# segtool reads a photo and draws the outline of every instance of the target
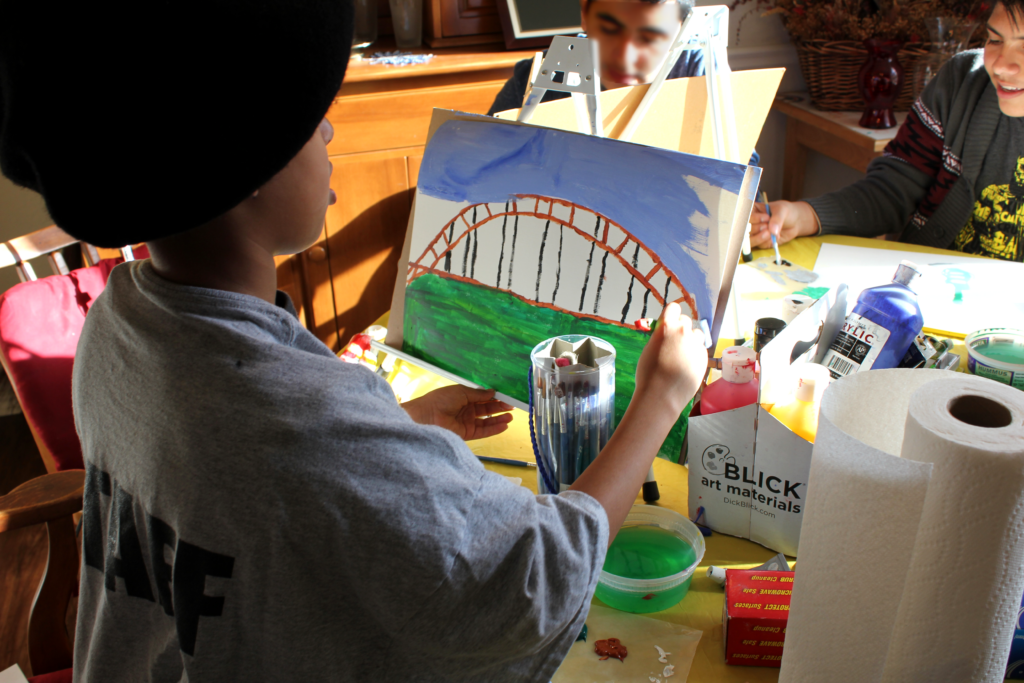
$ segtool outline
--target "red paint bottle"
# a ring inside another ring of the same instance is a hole
[[[755,376],[756,355],[752,348],[734,346],[726,349],[722,356],[722,377],[708,385],[703,391],[701,398],[701,415],[707,415],[752,404],[758,400],[759,383]]]

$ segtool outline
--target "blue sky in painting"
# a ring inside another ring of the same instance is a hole
[[[714,186],[739,194],[746,165],[543,128],[528,127],[485,121],[447,121],[435,133],[427,149],[418,177],[418,190],[436,198],[459,202],[505,202],[512,194],[535,194],[568,200],[605,215],[620,224],[658,254],[667,268],[673,271],[694,298],[700,311],[713,310],[706,275],[692,254],[707,254],[708,230],[694,227],[687,220],[695,211],[708,217],[710,210],[682,178],[693,175]]]

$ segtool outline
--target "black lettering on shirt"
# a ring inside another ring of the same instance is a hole
[[[205,550],[179,539],[176,550],[173,571],[174,608],[180,651],[193,656],[200,616],[210,617],[221,616],[225,598],[205,595],[205,577],[232,578],[234,558]]]
[[[194,657],[199,627],[200,617],[221,617],[226,597],[206,595],[206,577],[232,579],[234,557],[210,551],[182,540],[176,530],[165,522],[138,507],[144,516],[150,563],[155,578],[158,600],[165,614],[174,618],[180,651]],[[116,593],[117,577],[124,579],[126,595],[156,603],[135,519],[135,502],[132,496],[106,473],[92,465],[87,465],[84,495],[84,564],[101,572],[106,590]],[[169,565],[165,558],[165,548],[173,549],[173,559]],[[102,511],[105,504],[108,509],[107,525],[104,529]]]
[[[164,555],[164,546],[169,547],[173,550],[176,544],[176,534],[170,526],[161,520],[146,513],[151,564],[153,571],[160,603],[168,616],[174,616],[171,587],[172,581],[172,567],[165,562]]]
[[[86,464],[83,510],[84,517],[83,526],[83,547],[84,563],[101,571],[104,571],[104,533],[101,515],[101,494],[110,498],[111,492],[111,483],[109,475],[90,464]]]
[[[113,496],[108,534],[107,553],[105,560],[105,586],[110,591],[116,591],[116,576],[123,577],[128,596],[143,598],[150,601],[154,599],[135,524],[133,498],[114,481],[113,486]]]

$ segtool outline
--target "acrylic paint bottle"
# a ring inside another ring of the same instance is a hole
[[[800,366],[797,373],[797,386],[791,398],[775,404],[768,412],[797,435],[811,443],[815,441],[821,397],[831,378],[829,371],[821,365],[807,363]]]
[[[708,385],[703,391],[701,397],[701,415],[707,415],[756,403],[758,397],[758,381],[755,377],[755,352],[751,348],[734,346],[726,349],[722,356],[722,377]]]
[[[891,283],[866,289],[861,294],[839,333],[821,362],[835,379],[869,369],[885,369],[898,367],[913,341],[923,328],[923,319],[916,294],[908,284],[921,273],[914,263],[903,260],[900,264]]]

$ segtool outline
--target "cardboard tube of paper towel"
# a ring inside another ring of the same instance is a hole
[[[916,370],[881,370],[856,374],[834,383],[824,395],[813,457],[780,681],[846,681],[864,683],[886,680],[973,681],[1002,680],[1024,576],[1024,393],[993,381],[951,372]]]

